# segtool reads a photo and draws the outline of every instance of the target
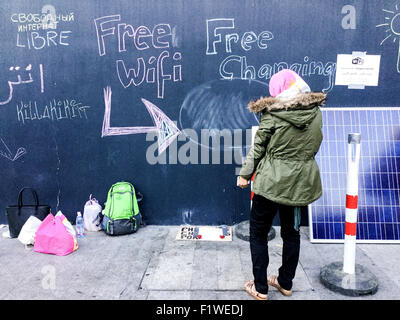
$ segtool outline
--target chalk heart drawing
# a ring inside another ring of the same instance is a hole
[[[6,144],[2,138],[0,138],[1,143],[0,146],[0,147],[2,146],[4,150],[0,150],[0,155],[13,162],[17,160],[19,158],[26,153],[26,149],[21,147],[20,149],[19,147],[15,155],[13,156],[9,148]]]
[[[111,103],[111,97],[112,93],[110,85],[104,89],[105,111],[102,130],[102,137],[106,136],[125,135],[144,133],[157,132],[158,134],[158,151],[160,155],[181,133],[181,132],[174,123],[174,122],[167,117],[157,106],[143,98],[141,100],[152,118],[155,125],[146,127],[142,126],[130,127],[110,127]]]
[[[385,33],[385,38],[380,42],[381,47],[385,41],[391,39],[395,44],[397,40],[398,47],[397,68],[397,72],[400,73],[400,39],[398,39],[400,36],[400,13],[399,6],[400,5],[396,4],[393,10],[382,9],[383,12],[385,12],[385,20],[382,24],[376,25],[377,28],[384,27],[386,28]]]

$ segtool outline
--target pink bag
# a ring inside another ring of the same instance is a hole
[[[47,215],[39,227],[36,233],[34,245],[34,251],[43,253],[54,254],[60,256],[68,255],[77,249],[78,247],[75,231],[70,223],[60,211],[55,217],[51,214]]]

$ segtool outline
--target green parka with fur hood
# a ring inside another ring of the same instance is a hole
[[[294,206],[305,206],[318,199],[322,194],[322,188],[319,170],[315,157],[322,141],[322,114],[320,110],[326,99],[326,94],[315,92],[298,94],[295,98],[288,100],[270,97],[263,98],[250,102],[248,106],[249,110],[255,113],[262,112],[259,127],[256,133],[253,145],[240,172],[240,176],[248,180],[255,174],[253,185],[253,192],[279,204]]]

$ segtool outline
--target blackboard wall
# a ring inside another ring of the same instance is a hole
[[[400,23],[396,1],[287,0],[273,1],[150,0],[120,1],[28,1],[1,1],[0,54],[0,172],[0,223],[7,222],[3,211],[7,205],[16,203],[19,190],[26,185],[37,189],[41,203],[51,205],[54,213],[60,209],[72,222],[91,194],[104,204],[108,189],[117,181],[129,181],[145,196],[139,207],[150,224],[233,224],[249,218],[250,190],[237,190],[235,174],[250,143],[250,132],[245,130],[257,124],[257,118],[246,110],[247,101],[267,95],[269,78],[282,68],[291,68],[301,74],[314,91],[328,91],[327,107],[398,106],[400,99],[398,63]],[[354,90],[334,85],[337,54],[350,54],[353,50],[382,55],[378,87]],[[31,202],[30,194],[26,194],[26,202]],[[220,146],[214,143],[221,135]]]

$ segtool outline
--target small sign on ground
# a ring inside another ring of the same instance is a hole
[[[175,240],[185,240],[206,241],[232,241],[232,227],[226,226],[182,226],[179,230]]]

